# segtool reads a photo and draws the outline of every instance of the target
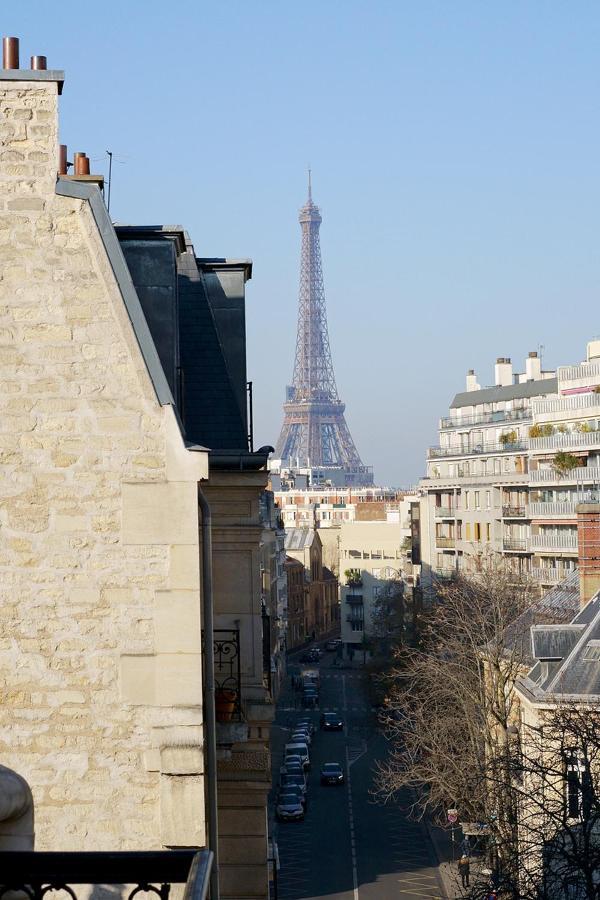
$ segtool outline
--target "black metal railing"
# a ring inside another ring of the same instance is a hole
[[[213,634],[214,659],[215,697],[216,716],[218,721],[240,721],[242,716],[241,697],[240,635],[238,629],[214,629]]]
[[[50,891],[62,891],[77,900],[75,886],[131,886],[126,895],[127,900],[142,893],[156,895],[162,900],[168,900],[172,884],[185,884],[184,900],[203,900],[207,896],[213,853],[205,849],[139,852],[21,852],[5,851],[1,853],[0,880],[0,899],[13,891],[23,892],[31,900],[43,900]]]
[[[261,612],[262,626],[262,647],[263,669],[263,685],[270,693],[272,688],[271,667],[271,618],[264,605]]]
[[[525,539],[503,538],[503,549],[506,551],[527,551],[527,540]]]

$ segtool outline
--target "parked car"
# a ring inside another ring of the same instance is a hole
[[[340,647],[342,643],[341,639],[329,639],[325,644],[325,651],[337,651],[339,647]]]
[[[290,738],[290,742],[294,742],[305,743],[310,746],[312,740],[312,736],[308,729],[300,728],[296,728],[293,732]]]
[[[307,787],[304,775],[296,774],[285,774],[280,776],[280,793],[285,792],[286,788],[294,787],[299,790],[302,794],[306,795]]]
[[[305,808],[297,794],[286,792],[279,795],[276,806],[276,816],[279,822],[290,821],[294,821],[303,820],[305,813]]]
[[[305,708],[313,708],[318,706],[319,696],[317,690],[314,688],[304,688],[302,695],[302,703]]]
[[[329,711],[331,712],[325,712],[321,715],[320,724],[322,730],[343,730],[344,722],[337,712]]]
[[[336,762],[330,762],[324,764],[321,769],[320,778],[322,785],[336,785],[344,783],[344,773],[341,764]]]
[[[284,752],[284,766],[286,763],[288,758],[298,756],[300,757],[304,768],[310,768],[310,759],[308,745],[304,742],[290,742],[286,744]]]
[[[316,730],[315,726],[312,720],[308,715],[299,719],[296,724],[296,728],[306,728],[313,736]]]
[[[302,775],[306,783],[306,771],[301,759],[298,756],[293,758],[288,758],[280,768],[280,775],[287,774],[298,774]]]
[[[308,795],[306,789],[295,785],[288,785],[284,788],[280,788],[278,795],[278,797],[284,794],[292,794],[296,796],[299,801],[304,807],[306,812],[308,808]]]

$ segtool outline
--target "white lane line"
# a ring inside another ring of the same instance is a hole
[[[351,856],[353,880],[353,892],[354,900],[359,900],[357,862],[356,848],[354,834],[354,820],[351,795],[352,788],[351,787],[350,764],[348,747],[346,746],[345,752],[346,756],[348,800],[348,810],[351,840]],[[345,691],[344,693],[344,708],[345,706]]]

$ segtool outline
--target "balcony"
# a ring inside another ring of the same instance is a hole
[[[462,484],[474,486],[480,485],[484,486],[495,485],[510,485],[527,484],[531,478],[529,473],[514,470],[510,472],[482,474],[471,474],[460,467],[457,474],[451,475],[441,474],[437,467],[432,467],[431,473],[422,482],[430,481],[435,483],[430,487],[437,491],[442,490],[450,490]]]
[[[491,455],[499,453],[504,453],[524,451],[528,449],[528,440],[519,440],[509,443],[496,442],[484,443],[480,443],[468,448],[458,447],[445,447],[437,446],[428,448],[428,459],[434,459],[448,457],[462,457],[472,455]]]
[[[577,552],[578,548],[578,541],[576,531],[569,531],[565,530],[564,534],[555,532],[551,533],[539,533],[530,536],[530,547],[532,551],[538,551]]]
[[[440,429],[445,429],[467,427],[478,425],[531,420],[533,414],[528,410],[516,410],[514,411],[501,411],[489,413],[482,413],[478,415],[463,417],[459,419],[451,417],[445,417],[440,420]]]
[[[530,514],[531,518],[558,518],[563,517],[574,518],[576,515],[576,508],[579,502],[585,501],[555,501],[553,502],[531,502],[529,506]]]
[[[523,518],[528,517],[528,513],[526,505],[520,506],[511,505],[507,505],[502,507],[502,516],[506,518]]]
[[[156,894],[161,900],[167,900],[172,886],[176,884],[185,885],[185,897],[195,900],[205,900],[208,890],[213,854],[207,850],[167,850],[131,852],[38,852],[34,851],[2,852],[2,883],[20,896],[41,900],[51,891],[66,892],[73,900],[77,900],[76,886],[99,888],[81,891],[81,896],[95,896],[99,894],[121,897],[121,885],[128,885],[125,896],[132,897],[140,892]]]
[[[455,507],[449,506],[435,506],[435,518],[454,518],[456,515],[456,511]]]
[[[560,475],[554,468],[548,468],[533,470],[529,472],[529,477],[532,484],[552,482],[573,483],[581,482],[594,483],[600,483],[600,467],[596,466],[590,466],[586,467],[577,467]]]
[[[455,538],[447,536],[440,536],[436,535],[435,542],[437,547],[441,549],[454,549],[456,544]]]
[[[217,721],[242,721],[241,698],[240,638],[238,629],[213,629],[215,693],[215,707]]]
[[[559,583],[570,574],[570,570],[566,570],[549,567],[532,567],[530,574],[533,580],[543,585],[553,585]]]
[[[527,538],[505,538],[503,540],[503,551],[514,552],[528,552],[528,543]]]
[[[456,577],[457,571],[455,568],[447,567],[439,567],[434,570],[434,576],[439,580],[445,581],[446,580],[450,580]]]
[[[532,409],[535,418],[557,413],[568,413],[575,410],[600,408],[600,394],[596,393],[592,392],[553,399],[547,399],[543,400],[539,399],[533,400]]]
[[[600,362],[587,362],[579,365],[569,366],[560,366],[557,371],[557,376],[560,382],[571,381],[579,381],[594,378],[600,376]]]
[[[352,605],[363,605],[363,595],[355,594],[346,594],[345,598],[345,602]]]
[[[358,630],[362,631],[364,628],[364,619],[360,618],[350,615],[346,615],[346,622],[353,626],[353,630]]]
[[[580,432],[576,432],[559,433],[545,437],[534,438],[530,438],[529,443],[531,452],[539,452],[565,450],[584,448],[596,447],[600,449],[600,431]]]

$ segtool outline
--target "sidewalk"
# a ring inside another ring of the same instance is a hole
[[[453,851],[451,831],[436,826],[426,819],[425,825],[438,860],[438,869],[447,900],[459,900],[464,896],[461,886],[461,881],[458,871],[458,860],[460,856],[460,847],[462,840],[462,832],[459,826],[455,830],[455,842]],[[488,865],[483,857],[470,855],[470,873],[471,883],[476,880],[477,875]]]

